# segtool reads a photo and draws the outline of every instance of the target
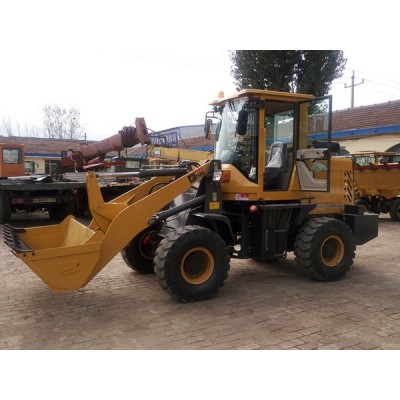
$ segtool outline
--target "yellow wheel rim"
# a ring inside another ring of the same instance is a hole
[[[187,252],[183,258],[181,262],[180,269],[181,275],[185,281],[196,286],[205,282],[210,278],[214,271],[215,267],[214,257],[209,250],[203,247],[196,247]]]
[[[323,242],[321,248],[321,258],[324,263],[327,267],[333,268],[337,267],[344,257],[345,249],[344,243],[340,237],[336,235],[333,235],[326,238]]]

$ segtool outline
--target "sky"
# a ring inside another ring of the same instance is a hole
[[[377,41],[378,31],[369,29],[368,18],[373,19],[376,12],[364,2],[364,18],[361,28],[347,18],[352,27],[343,34],[343,28],[332,36],[331,28],[323,27],[319,30],[309,23],[301,27],[301,34],[268,36],[268,32],[282,31],[282,26],[278,23],[257,27],[247,19],[240,20],[235,0],[227,7],[206,0],[186,15],[185,1],[147,2],[145,6],[124,0],[90,2],[82,1],[0,1],[0,133],[5,135],[3,120],[12,122],[15,134],[25,136],[28,131],[42,127],[43,106],[54,104],[67,108],[78,107],[88,140],[100,140],[116,133],[124,126],[133,124],[136,117],[144,117],[148,128],[156,131],[177,126],[202,124],[210,103],[221,90],[226,94],[235,93],[235,88],[230,71],[229,49],[329,48],[343,50],[348,61],[343,77],[332,83],[333,106],[334,110],[350,107],[350,88],[352,71],[355,70],[355,84],[365,82],[355,87],[355,106],[371,104],[400,99],[400,78],[397,71],[400,57],[391,47],[390,35],[382,42]],[[298,20],[300,15],[291,14],[287,17],[289,25]],[[360,11],[350,5],[346,8],[348,15]],[[220,15],[228,17],[224,24]],[[311,0],[309,4],[319,4]]]

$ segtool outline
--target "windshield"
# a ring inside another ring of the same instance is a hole
[[[228,101],[222,111],[222,119],[219,126],[215,151],[215,158],[220,159],[223,164],[229,164],[233,165],[250,180],[255,181],[257,174],[256,168],[257,166],[257,117],[258,113],[256,109],[246,109],[248,112],[247,133],[244,135],[237,135],[237,124],[239,112],[247,101],[247,98],[240,98],[233,101]]]

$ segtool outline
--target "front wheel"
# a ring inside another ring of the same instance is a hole
[[[326,282],[339,280],[345,276],[353,262],[355,255],[355,246],[353,234],[350,228],[343,222],[332,218],[323,217],[319,218],[315,218],[304,223],[296,236],[294,253],[296,261],[303,267],[312,279]]]
[[[390,212],[390,216],[392,220],[397,222],[400,221],[400,198],[395,198],[395,199],[391,201]]]
[[[203,227],[188,225],[177,229],[169,233],[160,243],[157,248],[154,260],[155,272],[160,285],[169,295],[181,302],[191,302],[205,300],[212,297],[224,283],[227,278],[230,267],[228,250],[223,239],[213,231]]]

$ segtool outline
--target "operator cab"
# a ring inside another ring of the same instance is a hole
[[[234,96],[219,100],[214,103],[214,110],[206,115],[206,136],[211,125],[209,119],[217,120],[215,135],[215,158],[220,159],[222,163],[234,166],[245,179],[261,187],[263,192],[284,191],[289,190],[293,169],[297,166],[300,190],[315,191],[329,191],[329,179],[330,159],[333,148],[331,144],[331,96],[316,98],[306,95],[249,89],[240,92]]]

